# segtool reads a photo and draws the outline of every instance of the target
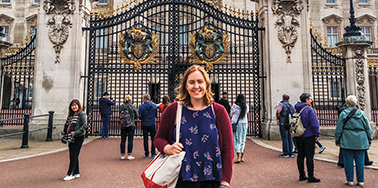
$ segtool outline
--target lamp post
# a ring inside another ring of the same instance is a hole
[[[360,27],[356,25],[356,20],[354,15],[354,11],[353,4],[352,0],[350,0],[350,13],[351,15],[349,19],[350,21],[350,25],[346,27],[345,26],[346,33],[343,34],[343,37],[358,36],[362,36],[361,28]]]

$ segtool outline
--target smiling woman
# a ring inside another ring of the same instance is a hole
[[[228,187],[231,180],[233,159],[233,144],[231,124],[227,112],[223,106],[213,102],[213,94],[211,91],[211,83],[208,74],[201,66],[192,65],[185,73],[178,89],[178,101],[168,106],[162,115],[159,129],[154,141],[156,148],[162,153],[173,155],[180,153],[184,149],[186,153],[185,158],[182,163],[180,175],[175,188],[188,187]],[[170,117],[176,117],[178,102],[183,104],[180,131],[180,137],[179,142],[174,143],[175,127],[175,119]]]

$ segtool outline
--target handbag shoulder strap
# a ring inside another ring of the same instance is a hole
[[[182,103],[180,102],[178,102],[177,110],[176,115],[176,142],[179,142],[180,130],[181,123],[182,107]]]

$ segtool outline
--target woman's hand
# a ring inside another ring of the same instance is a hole
[[[224,181],[221,181],[220,185],[222,185],[228,187],[229,187],[230,184],[227,182],[223,180]]]
[[[63,135],[66,133],[63,131],[60,133]]]
[[[182,144],[177,142],[171,145],[166,145],[163,150],[164,152],[165,153],[169,155],[179,154],[182,150],[184,148]]]
[[[72,132],[70,133],[72,137],[74,136],[74,132]]]

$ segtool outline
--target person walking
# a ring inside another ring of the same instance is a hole
[[[369,122],[365,114],[360,110],[358,110],[356,106],[358,101],[355,95],[349,95],[346,99],[346,107],[348,108],[341,112],[337,124],[335,135],[335,144],[343,149],[344,169],[347,181],[344,183],[347,185],[353,186],[354,172],[354,162],[356,167],[357,183],[358,186],[364,186],[364,165],[365,151],[368,150],[371,145],[372,139],[371,130]]]
[[[165,95],[163,96],[163,100],[162,104],[160,104],[158,108],[159,108],[159,113],[163,113],[163,111],[167,108],[170,103],[169,100],[170,100],[169,96]]]
[[[249,107],[246,104],[245,96],[243,94],[239,94],[236,99],[235,103],[232,105],[231,110],[230,117],[231,115],[231,123],[237,123],[237,128],[236,132],[233,132],[234,149],[237,155],[236,156],[237,158],[235,162],[236,163],[244,162],[244,152],[246,137],[248,125],[248,122],[247,115],[249,111]]]
[[[221,99],[218,101],[218,103],[224,106],[228,114],[230,114],[231,110],[231,107],[227,98],[227,92],[223,92],[222,95]]]
[[[196,64],[187,69],[178,88],[178,97],[179,101],[169,105],[161,117],[160,126],[154,141],[158,150],[162,153],[173,155],[185,150],[186,154],[182,164],[176,188],[199,187],[229,187],[231,180],[233,168],[233,145],[231,124],[226,110],[222,105],[213,102],[213,94],[211,91],[211,83],[208,75],[204,69]],[[183,105],[180,130],[181,136],[179,142],[174,143],[175,127],[175,119],[178,105]]]
[[[301,120],[304,128],[306,129],[302,136],[295,138],[297,143],[298,151],[297,162],[297,166],[299,173],[299,181],[303,181],[307,180],[307,182],[312,183],[320,182],[320,180],[314,176],[314,163],[315,145],[315,141],[319,140],[320,133],[319,128],[319,122],[315,110],[311,107],[312,97],[309,93],[303,93],[300,97],[300,102],[297,103],[294,108],[295,108],[296,112],[300,112],[302,110],[301,116]],[[308,177],[305,175],[304,166],[304,158],[306,158],[306,162]]]
[[[120,146],[121,156],[121,160],[125,160],[125,146],[126,138],[128,138],[128,145],[127,149],[128,155],[127,159],[129,160],[133,160],[136,158],[132,156],[133,144],[133,139],[135,131],[136,126],[135,121],[139,116],[138,111],[134,105],[132,105],[132,98],[129,94],[125,96],[125,101],[120,107],[120,113],[123,111],[128,111],[129,114],[131,118],[131,126],[125,127],[126,128],[121,128],[121,141]]]
[[[151,158],[154,158],[156,155],[155,147],[153,141],[154,138],[156,133],[155,121],[157,113],[157,107],[154,103],[150,101],[150,95],[146,94],[145,94],[142,99],[144,103],[140,106],[138,111],[139,117],[141,120],[141,126],[143,133],[143,141],[145,154],[145,158],[148,158],[150,153],[148,147],[148,136],[150,133],[151,141]]]
[[[290,129],[290,125],[291,116],[294,112],[294,108],[293,106],[289,101],[290,97],[288,94],[284,94],[282,97],[283,100],[278,104],[276,115],[277,119],[277,123],[279,126],[280,133],[282,142],[282,147],[283,153],[279,155],[279,157],[284,158],[294,157],[293,152],[293,143],[291,134]]]
[[[103,122],[102,131],[102,139],[108,139],[108,134],[110,126],[110,118],[112,114],[111,106],[114,105],[115,105],[115,100],[111,99],[113,98],[108,99],[109,94],[108,92],[104,92],[103,97],[99,99],[99,111]]]
[[[68,144],[69,150],[69,156],[70,160],[69,167],[66,177],[62,180],[69,181],[80,177],[79,168],[79,159],[78,159],[80,152],[84,139],[85,131],[87,128],[87,116],[82,110],[82,106],[78,100],[71,100],[68,110],[69,111],[67,119],[62,132],[62,135],[68,135],[73,138],[70,139]]]

